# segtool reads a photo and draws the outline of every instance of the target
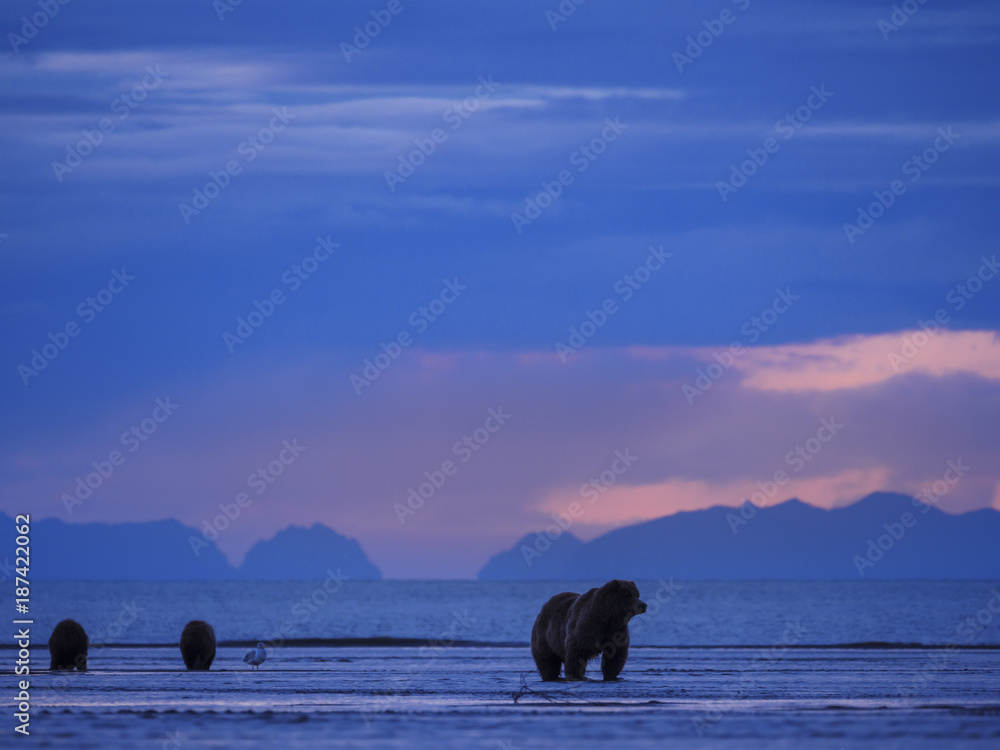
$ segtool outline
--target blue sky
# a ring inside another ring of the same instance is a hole
[[[998,502],[999,471],[986,468],[998,445],[998,287],[988,281],[958,309],[946,297],[997,252],[1000,124],[997,83],[1000,15],[992,3],[926,3],[885,39],[891,3],[583,3],[553,30],[545,13],[559,3],[400,3],[388,24],[349,62],[340,48],[387,3],[244,2],[220,18],[210,1],[85,2],[73,0],[23,45],[9,40],[38,3],[10,2],[0,14],[4,38],[0,91],[4,361],[0,471],[4,511],[67,517],[59,497],[167,394],[182,406],[70,520],[138,520],[171,516],[196,525],[243,485],[245,475],[297,434],[315,446],[219,544],[236,560],[249,544],[291,522],[322,521],[359,539],[389,574],[469,575],[488,555],[539,524],[557,501],[628,444],[645,447],[646,460],[621,481],[639,493],[590,523],[593,531],[688,506],[740,502],[735,483],[763,475],[834,406],[856,416],[854,436],[833,442],[804,501],[831,504],[865,488],[915,490],[958,454],[983,457],[976,473],[942,503],[959,510]],[[516,414],[412,523],[398,524],[390,508],[498,404]],[[906,370],[871,379],[888,354],[941,307],[950,312],[947,326]],[[734,340],[754,349],[693,405],[682,387]],[[560,363],[553,348],[610,296],[621,304],[570,363]],[[404,330],[414,339],[386,373],[357,395],[349,379]],[[231,354],[223,336],[276,288],[287,294],[272,316]],[[71,321],[80,334],[26,385],[18,368]],[[573,179],[537,218],[518,232],[510,217],[566,169]],[[867,231],[850,242],[844,228],[897,179],[905,188]],[[179,208],[231,161],[240,169],[200,213],[185,220]],[[673,255],[626,302],[614,289],[659,246]],[[777,147],[739,189],[722,199],[718,185],[771,138]],[[90,321],[76,311],[123,269],[136,278]],[[434,152],[392,191],[384,175],[441,128]],[[53,169],[104,117],[112,128],[71,173]],[[731,22],[681,72],[674,57],[726,11]],[[446,278],[468,287],[422,330],[410,318],[442,293]],[[294,290],[285,275],[315,251],[318,237],[340,245]],[[773,304],[779,289],[798,298],[751,341],[741,329]],[[830,387],[801,363],[825,357],[848,375]],[[626,127],[592,159],[580,156],[611,119]],[[912,159],[929,149],[934,162],[915,172]]]

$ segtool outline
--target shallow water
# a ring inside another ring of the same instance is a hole
[[[32,746],[70,748],[172,748],[481,747],[486,748],[607,747],[609,740],[640,747],[731,748],[997,748],[1000,742],[1000,615],[989,610],[998,582],[710,582],[638,583],[651,612],[632,620],[633,647],[620,682],[540,683],[526,644],[539,606],[555,592],[587,589],[589,584],[549,582],[387,582],[327,583],[44,583],[33,588]],[[88,673],[48,673],[44,643],[56,621],[68,616],[80,620],[92,638]],[[210,673],[184,672],[177,643],[184,622],[197,618],[211,621],[222,645]],[[246,646],[279,634],[286,624],[285,640],[274,639],[267,661],[256,673],[241,662]],[[0,671],[11,686],[14,650],[0,648]],[[13,728],[12,693],[4,693],[6,732]],[[897,644],[888,648],[847,646],[874,641]],[[352,637],[366,645],[332,645]]]
[[[584,591],[603,582],[348,581],[342,584],[313,582],[38,582],[33,588],[32,612],[38,631],[48,633],[64,616],[78,619],[96,643],[175,644],[186,621],[200,618],[212,623],[220,641],[275,640],[284,626],[286,638],[371,638],[459,639],[489,643],[527,643],[536,613],[549,597],[562,591]],[[799,620],[805,629],[803,644],[846,644],[870,641],[931,644],[964,643],[1000,644],[1000,613],[989,613],[986,625],[975,623],[973,637],[957,632],[963,621],[986,608],[1000,582],[978,581],[721,582],[717,581],[637,582],[650,610],[632,622],[632,642],[637,645],[767,645],[779,638],[787,621]],[[0,607],[9,606],[11,591],[0,594]]]
[[[527,650],[519,647],[442,648],[281,648],[255,673],[240,663],[243,648],[222,648],[210,673],[193,673],[165,668],[179,662],[173,648],[106,648],[101,669],[82,674],[39,674],[34,677],[33,747],[155,747],[310,748],[333,747],[605,747],[609,739],[639,747],[752,748],[762,747],[996,748],[1000,739],[1000,652],[993,650],[936,650],[790,649],[782,653],[736,648],[634,648],[620,682],[540,683]]]

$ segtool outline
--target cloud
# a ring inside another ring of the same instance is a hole
[[[12,93],[31,89],[33,97],[9,96],[0,119],[0,130],[9,135],[25,162],[46,165],[108,113],[112,102],[142,79],[147,66],[160,66],[169,76],[100,147],[99,153],[69,178],[74,181],[144,181],[183,176],[200,177],[234,156],[238,145],[267,124],[274,106],[287,107],[297,118],[254,166],[255,174],[379,176],[433,128],[444,126],[443,113],[474,94],[480,73],[437,83],[360,82],[345,79],[338,56],[332,53],[208,48],[204,50],[148,49],[93,52],[63,50],[14,59],[0,74],[3,88]],[[423,172],[444,176],[453,187],[488,173],[494,185],[502,185],[537,160],[567,159],[571,150],[588,141],[604,117],[621,115],[628,126],[629,149],[620,149],[615,159],[630,186],[664,185],[715,192],[718,177],[757,140],[774,134],[774,121],[794,100],[751,114],[704,109],[704,93],[680,88],[637,86],[561,85],[535,80],[506,80],[496,75],[497,90],[476,105],[474,116]],[[866,157],[871,175],[840,172],[851,159],[829,159],[830,152],[883,153],[885,139],[922,144],[942,123],[921,119],[883,121],[859,116],[852,119],[810,122],[796,139],[807,152],[799,158],[811,168],[791,174],[772,169],[761,181],[782,189],[802,184],[809,189],[851,190],[883,183],[888,172]],[[949,122],[962,136],[963,149],[995,150],[1000,127],[994,117]],[[971,164],[961,174],[934,174],[928,178],[966,185],[990,180]],[[667,159],[674,165],[667,181],[649,167],[650,159]],[[730,143],[716,169],[706,173],[706,159],[716,160],[721,144]],[[473,176],[467,168],[472,159],[478,166]]]
[[[955,511],[995,504],[1000,471],[993,460],[1000,436],[996,411],[1000,390],[996,371],[955,353],[973,345],[996,351],[997,340],[947,331],[942,348],[924,349],[921,370],[886,377],[870,362],[884,356],[883,344],[899,337],[863,337],[747,350],[745,366],[721,379],[692,407],[680,390],[705,357],[704,349],[585,348],[570,365],[548,351],[407,351],[357,397],[347,377],[363,368],[364,353],[268,359],[248,349],[213,375],[170,392],[182,408],[73,516],[73,520],[141,520],[171,516],[197,527],[248,488],[249,475],[275,457],[284,439],[298,439],[308,450],[271,485],[219,541],[236,562],[253,542],[291,523],[322,522],[361,541],[388,575],[472,575],[487,557],[580,498],[580,486],[607,469],[618,451],[630,450],[639,459],[582,519],[587,533],[680,510],[739,503],[784,470],[791,478],[772,498],[775,502],[794,496],[823,508],[839,505],[877,489],[913,491],[940,477],[948,460],[960,459],[974,468],[942,502],[943,509]],[[0,488],[8,509],[65,516],[59,496],[118,444],[120,433],[144,415],[159,392],[128,400],[99,420],[52,432],[39,428],[0,458]],[[401,523],[395,508],[450,459],[460,468],[414,515]],[[464,461],[456,449],[482,425],[492,407],[511,413],[509,422]],[[843,426],[819,449],[823,419]]]
[[[487,555],[546,521],[551,498],[569,498],[625,447],[642,457],[616,487],[604,522],[617,523],[689,504],[733,502],[786,463],[786,455],[815,436],[821,419],[837,418],[845,431],[795,474],[796,492],[807,502],[828,503],[881,482],[889,489],[917,489],[957,458],[975,467],[944,503],[955,511],[997,503],[997,310],[988,293],[970,303],[952,330],[892,362],[943,294],[996,241],[989,215],[1000,120],[991,96],[964,97],[953,83],[982,79],[978,57],[939,45],[995,44],[996,12],[986,3],[928,4],[886,42],[875,24],[891,7],[754,3],[682,74],[669,59],[719,13],[718,3],[587,6],[552,33],[539,6],[445,3],[430,11],[407,11],[351,64],[337,50],[371,10],[355,3],[243,3],[223,24],[204,0],[153,0],[140,4],[93,0],[87,13],[66,10],[0,69],[0,188],[8,207],[2,251],[9,273],[5,354],[9,375],[104,282],[108,268],[125,264],[139,275],[144,290],[102,317],[27,390],[11,389],[4,404],[9,436],[0,442],[0,498],[16,512],[62,513],[59,495],[109,451],[156,397],[171,393],[183,407],[73,518],[133,520],[172,516],[196,525],[245,488],[248,475],[293,436],[310,449],[221,539],[231,557],[288,523],[321,521],[359,538],[389,575],[471,574]],[[315,234],[329,232],[344,244],[343,263],[315,280],[231,358],[218,337],[300,259]],[[347,380],[446,275],[459,274],[478,290],[358,397]],[[641,261],[645,246],[664,242],[672,264],[565,365],[549,348]],[[840,229],[920,151],[949,124],[963,136],[852,250]],[[569,156],[617,115],[630,127],[522,236],[513,232],[508,215],[569,164]],[[404,526],[392,508],[499,404],[515,417]],[[681,389],[786,284],[802,299],[692,406]],[[717,187],[818,84],[837,92],[729,201],[721,202]],[[501,85],[404,185],[390,193],[384,175],[490,73]],[[271,120],[273,107],[288,107],[296,119],[189,225],[177,209]],[[170,74],[62,183],[50,166],[143,77],[149,64]],[[594,50],[629,50],[612,63]]]
[[[908,373],[923,373],[937,377],[966,374],[992,380],[1000,380],[1000,335],[992,331],[942,331],[930,336],[921,329],[892,334],[843,337],[804,344],[753,348],[733,365],[743,374],[742,384],[748,388],[779,391],[821,391],[862,388]]]
[[[883,466],[864,469],[846,469],[834,475],[803,478],[795,475],[779,486],[774,483],[773,476],[764,467],[758,476],[723,482],[704,480],[673,479],[655,484],[634,486],[626,485],[614,486],[602,493],[591,503],[592,494],[583,496],[579,490],[561,489],[548,494],[542,500],[540,508],[543,512],[567,515],[570,504],[577,503],[582,506],[578,521],[586,527],[594,525],[603,530],[657,518],[683,511],[692,511],[715,506],[739,507],[750,498],[758,507],[767,507],[794,497],[804,499],[811,505],[824,508],[840,507],[868,494],[889,486],[890,471]],[[783,463],[778,471],[789,471],[789,466]]]
[[[237,155],[238,146],[270,122],[273,107],[286,107],[295,119],[253,166],[254,172],[294,175],[375,174],[394,167],[399,156],[414,149],[414,138],[426,138],[432,129],[441,128],[460,143],[449,144],[433,159],[436,168],[467,164],[471,154],[492,164],[491,169],[509,168],[511,152],[540,155],[553,148],[567,153],[622,102],[637,102],[649,116],[685,96],[682,90],[644,87],[554,86],[469,74],[467,81],[434,84],[352,83],[315,76],[315,71],[339,68],[337,56],[298,53],[209,51],[137,50],[110,52],[58,51],[14,60],[0,75],[3,87],[10,91],[33,90],[33,97],[8,96],[0,121],[0,129],[35,155],[35,163],[47,165],[80,139],[82,129],[94,130],[100,118],[111,116],[116,128],[71,180],[145,181],[186,175],[199,177]],[[120,121],[111,104],[143,80],[149,65],[162,70],[166,78]],[[465,102],[459,139],[455,119],[445,120],[446,113]],[[491,81],[492,91],[482,88],[481,79]]]

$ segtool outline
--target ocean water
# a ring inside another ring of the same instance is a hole
[[[483,643],[528,644],[532,624],[544,601],[562,591],[582,592],[604,582],[342,581],[329,578],[323,582],[40,582],[33,585],[32,613],[38,630],[47,634],[59,620],[70,616],[82,623],[94,641],[118,644],[176,644],[184,624],[194,618],[211,622],[220,641],[370,638],[473,641]],[[976,622],[971,636],[961,623],[986,608],[1000,582],[978,581],[713,582],[668,580],[637,582],[650,611],[631,622],[632,644],[647,646],[765,646],[780,638],[788,621],[800,621],[804,630],[803,643],[822,645],[854,644],[871,641],[944,645],[948,643],[1000,645],[1000,612],[983,625]],[[12,592],[4,590],[0,606],[10,606]]]
[[[325,583],[38,583],[33,589],[32,746],[78,748],[182,748],[471,747],[492,748],[607,747],[609,741],[644,747],[739,748],[995,748],[1000,746],[1000,611],[1000,582],[637,582],[651,612],[633,620],[633,647],[620,682],[541,683],[526,646],[535,614],[547,597],[564,590],[584,591],[590,584],[550,582],[329,582]],[[53,625],[65,616],[83,623],[93,641],[87,673],[48,673],[44,644]],[[176,644],[185,621],[196,618],[211,621],[222,644],[210,673],[186,673]],[[247,643],[272,641],[268,661],[255,673],[240,661]],[[13,687],[13,649],[0,650],[6,682]],[[11,692],[5,693],[5,734],[13,729]],[[587,674],[600,677],[596,663]]]

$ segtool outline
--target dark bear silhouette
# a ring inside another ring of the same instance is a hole
[[[587,663],[598,656],[602,656],[601,668],[604,680],[616,680],[627,660],[629,641],[628,622],[633,616],[646,612],[646,604],[640,600],[638,589],[633,581],[613,580],[599,588],[594,588],[581,595],[565,592],[552,597],[542,608],[533,626],[531,640],[532,655],[543,681],[558,680],[563,664],[567,680],[584,680]]]
[[[196,620],[188,623],[183,630],[180,641],[180,648],[184,662],[188,670],[209,670],[216,654],[216,640],[213,627],[204,621]]]
[[[48,642],[51,657],[50,670],[71,670],[75,668],[86,672],[89,639],[83,627],[73,619],[65,619],[55,627]]]

